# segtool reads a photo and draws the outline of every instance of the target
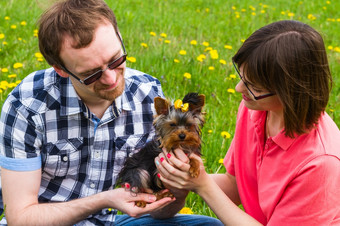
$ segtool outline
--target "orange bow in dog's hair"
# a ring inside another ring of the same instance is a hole
[[[189,103],[185,103],[183,104],[182,100],[179,99],[175,101],[174,104],[175,109],[181,109],[182,112],[187,112],[189,109]]]

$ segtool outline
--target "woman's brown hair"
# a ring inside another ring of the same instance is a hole
[[[116,19],[113,12],[103,0],[64,0],[56,3],[43,14],[38,22],[39,26],[39,32],[38,34],[40,51],[50,65],[65,66],[59,55],[64,39],[66,35],[70,36],[74,40],[73,45],[74,48],[80,48],[85,47],[92,42],[95,30],[101,22],[110,22],[118,33],[118,29]]]
[[[332,81],[325,48],[323,40],[320,34],[308,25],[301,22],[287,20],[275,22],[263,27],[256,31],[246,40],[233,58],[238,67],[243,66],[243,70],[247,77],[247,82],[259,85],[278,96],[283,105],[284,117],[285,135],[291,137],[305,133],[316,125],[328,102]]]

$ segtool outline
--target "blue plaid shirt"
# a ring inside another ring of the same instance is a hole
[[[139,150],[155,134],[152,125],[154,110],[153,98],[157,96],[164,96],[158,80],[144,73],[128,68],[125,73],[125,90],[106,111],[101,119],[92,114],[76,93],[69,79],[61,77],[52,68],[31,73],[9,95],[3,106],[0,123],[0,165],[4,168],[17,171],[29,171],[41,168],[42,172],[41,185],[38,198],[40,203],[49,202],[62,202],[92,195],[107,190],[114,189],[116,178],[121,169],[126,157],[131,153]],[[113,222],[116,211],[105,209],[98,213],[90,216],[84,221],[80,222],[79,225],[95,225]]]

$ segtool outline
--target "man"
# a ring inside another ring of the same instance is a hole
[[[166,222],[199,222],[206,225],[221,224],[217,219],[201,216],[173,216],[183,207],[187,191],[171,189],[176,199],[165,198],[156,202],[153,194],[143,194],[133,195],[123,188],[115,188],[116,178],[126,157],[141,148],[154,134],[152,126],[154,97],[163,95],[159,80],[141,72],[127,68],[125,64],[126,52],[113,12],[102,0],[65,0],[55,4],[43,14],[39,22],[39,47],[46,60],[53,68],[35,72],[26,77],[22,82],[8,97],[3,106],[0,123],[0,154],[2,195],[3,209],[5,205],[5,219],[1,223],[15,225],[111,225],[114,221],[116,225],[140,224]],[[149,203],[144,209],[134,205],[135,200],[143,200]],[[117,210],[129,214],[116,216]],[[131,218],[143,216],[139,219]],[[160,219],[171,218],[165,221]]]

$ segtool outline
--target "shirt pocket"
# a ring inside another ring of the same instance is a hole
[[[115,141],[114,168],[114,175],[117,175],[121,170],[127,157],[138,151],[145,145],[149,138],[149,133],[145,133],[147,134],[138,134],[122,136],[118,137]]]
[[[59,177],[63,178],[67,176],[73,176],[77,175],[79,170],[81,157],[81,151],[83,144],[81,138],[73,138],[69,139],[65,139],[59,140],[54,143],[47,143],[43,149],[42,154],[42,165],[43,175],[52,178]]]

